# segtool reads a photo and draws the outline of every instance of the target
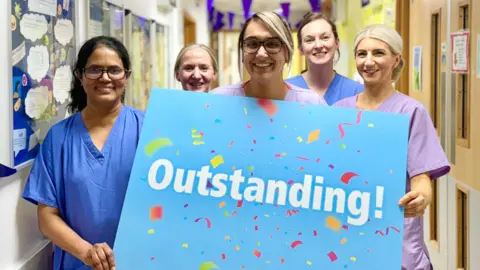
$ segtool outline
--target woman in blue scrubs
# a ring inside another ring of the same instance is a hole
[[[363,92],[363,85],[339,74],[334,69],[335,56],[336,52],[340,58],[339,43],[339,38],[335,24],[321,13],[310,13],[305,16],[298,29],[297,36],[300,53],[306,57],[308,70],[301,74],[288,79],[286,81],[299,87],[312,90],[323,96],[329,105],[331,105],[340,100],[357,94]]]
[[[55,244],[54,258],[54,269],[115,269],[115,262],[112,250],[137,145],[144,117],[144,113],[123,105],[122,100],[130,73],[130,62],[128,52],[122,43],[113,38],[101,36],[89,40],[80,48],[74,70],[74,79],[70,93],[71,101],[69,108],[73,114],[50,129],[35,160],[22,197],[38,206],[38,221],[41,232]]]

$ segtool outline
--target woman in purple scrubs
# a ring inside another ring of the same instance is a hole
[[[129,75],[130,63],[128,52],[122,43],[112,38],[100,36],[89,40],[80,48],[74,70],[74,77],[70,93],[71,97],[70,109],[74,114],[55,125],[49,130],[34,163],[22,197],[38,206],[38,221],[41,232],[55,244],[54,259],[54,269],[115,269],[115,262],[112,250],[127,187],[144,117],[143,112],[124,106],[122,100]]]
[[[240,61],[245,67],[250,76],[250,80],[246,82],[217,88],[210,92],[218,94],[278,100],[326,105],[326,101],[319,95],[312,91],[306,89],[302,89],[285,82],[283,78],[283,69],[286,63],[289,67],[292,58],[294,47],[290,29],[287,22],[279,15],[274,12],[261,12],[255,14],[246,21],[240,33],[238,47],[238,53]]]
[[[402,55],[402,38],[395,30],[385,25],[372,25],[365,28],[358,33],[354,43],[354,51],[357,69],[364,81],[365,87],[364,92],[352,97],[337,102],[334,106],[403,114],[410,115],[410,123],[407,166],[406,195],[399,200],[399,205],[403,207],[405,212],[402,266],[402,270],[428,270],[432,268],[427,248],[424,242],[423,223],[423,217],[426,207],[431,203],[432,191],[431,181],[447,174],[450,170],[450,164],[440,144],[429,114],[423,104],[395,90],[392,85],[398,78],[403,68],[404,62]]]

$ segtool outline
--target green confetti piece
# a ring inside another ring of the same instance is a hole
[[[374,124],[373,123],[369,123],[368,126],[368,127],[373,128],[374,126]]]
[[[151,156],[154,152],[161,148],[171,146],[173,145],[169,138],[159,138],[154,140],[153,140],[146,145],[145,148],[145,153],[147,156]]]
[[[342,143],[342,144],[339,145],[344,149],[346,149],[346,145]]]
[[[250,166],[246,169],[249,171],[252,171],[254,168],[254,166]]]

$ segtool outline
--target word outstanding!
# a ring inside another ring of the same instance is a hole
[[[241,169],[235,170],[232,174],[218,173],[213,175],[210,171],[210,166],[204,166],[199,170],[188,170],[184,181],[185,170],[180,168],[175,169],[172,163],[166,159],[158,159],[151,166],[148,173],[148,182],[151,188],[157,190],[163,190],[170,186],[173,180],[173,188],[175,192],[191,194],[194,189],[195,180],[198,176],[197,191],[199,195],[221,198],[227,194],[227,181],[231,181],[230,197],[236,200],[244,200],[248,202],[266,203],[285,206],[288,198],[288,202],[292,207],[332,212],[334,208],[336,213],[345,214],[345,203],[349,213],[347,220],[350,225],[361,226],[367,222],[370,209],[370,193],[354,190],[347,194],[343,188],[322,187],[325,179],[321,176],[316,176],[313,184],[313,176],[308,174],[304,175],[303,183],[294,183],[290,186],[283,180],[268,180],[267,185],[263,179],[256,177],[243,177]],[[381,208],[383,203],[384,186],[376,186],[376,207]],[[164,172],[162,180],[157,182],[157,173],[163,166]],[[382,210],[375,210],[375,218],[382,219]],[[241,194],[240,187],[246,182],[247,186]],[[325,199],[322,210],[322,200],[325,195]],[[211,179],[211,187],[206,186]],[[337,207],[333,206],[335,200]],[[312,197],[312,186],[313,188],[313,200]],[[361,202],[358,208],[358,201]]]

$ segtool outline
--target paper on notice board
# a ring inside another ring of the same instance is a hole
[[[20,151],[26,148],[26,129],[15,129],[13,132],[13,148],[15,156],[17,156]]]
[[[54,30],[55,35],[56,39],[59,43],[63,45],[67,45],[69,43],[73,36],[73,31],[74,29],[71,20],[63,19],[59,19],[56,24]]]
[[[55,74],[53,81],[53,95],[55,99],[56,100],[62,104],[68,99],[68,93],[70,89],[70,86],[72,78],[72,73],[69,65],[65,65],[56,69]]]
[[[38,14],[29,13],[22,16],[20,23],[20,31],[23,36],[27,39],[32,40],[30,41],[35,41],[40,38],[47,33],[48,28],[48,24],[45,16]]]
[[[56,14],[57,0],[28,0],[28,7],[30,11],[36,12],[51,16],[55,16]]]
[[[31,134],[29,140],[29,146],[28,151],[31,151],[39,142],[40,129],[38,129],[38,130]]]
[[[90,19],[88,25],[88,37],[89,39],[94,37],[99,36],[103,34],[103,26],[102,22]]]
[[[63,3],[63,9],[67,11],[69,10],[70,2],[70,0],[64,0]]]
[[[28,116],[34,119],[39,119],[47,107],[48,105],[48,97],[49,91],[47,86],[39,86],[41,87],[34,88],[29,90],[25,99],[25,109]]]
[[[28,72],[32,79],[39,81],[47,74],[49,67],[49,53],[47,47],[43,45],[38,45],[40,46],[35,46],[30,48],[29,54],[27,58],[27,66]]]
[[[12,51],[12,65],[14,66],[18,64],[25,56],[26,54],[25,41],[23,41],[19,46]]]

